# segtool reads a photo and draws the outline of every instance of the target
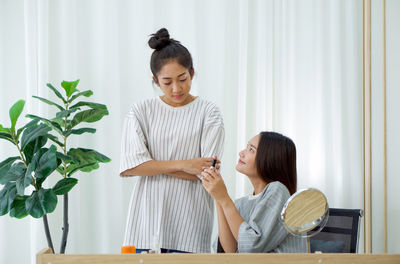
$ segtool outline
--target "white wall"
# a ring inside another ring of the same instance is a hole
[[[387,141],[387,195],[388,205],[387,209],[388,245],[388,253],[398,253],[400,249],[398,234],[400,234],[400,228],[398,224],[400,221],[400,208],[397,201],[400,199],[398,188],[400,185],[400,177],[399,179],[400,165],[398,159],[400,152],[400,140],[398,136],[400,132],[398,113],[400,113],[400,106],[399,102],[400,98],[400,26],[400,1],[394,0],[387,0],[386,3],[386,76],[386,89]],[[371,9],[372,27],[371,43],[372,55],[372,92],[371,96],[372,100],[372,225],[373,229],[372,244],[374,253],[384,253],[384,154],[384,96],[383,83],[384,79],[383,72],[383,6],[381,0],[373,0]]]
[[[399,190],[400,184],[400,164],[399,160],[400,154],[400,103],[400,19],[400,1],[394,0],[387,0],[387,22],[386,20],[387,28],[387,112],[387,127],[388,183],[388,253],[400,253],[400,242],[399,238],[400,230],[400,204],[399,206],[400,194]]]

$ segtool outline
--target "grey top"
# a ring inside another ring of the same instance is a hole
[[[238,236],[238,253],[259,253],[263,252],[288,253],[296,253],[307,252],[306,238],[296,237],[288,233],[280,219],[280,213],[285,203],[290,196],[288,189],[282,183],[275,181],[267,185],[260,194],[243,197],[235,201],[235,204],[244,221],[240,226]]]

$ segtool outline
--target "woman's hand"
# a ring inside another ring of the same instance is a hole
[[[219,236],[221,240],[221,244],[227,252],[236,252],[238,239],[239,229],[244,220],[241,216],[236,207],[234,203],[230,198],[223,180],[222,177],[218,171],[211,169],[206,169],[201,173],[202,177],[202,184],[203,186],[217,202],[217,209],[219,229]]]
[[[210,169],[206,169],[201,173],[202,177],[202,184],[203,186],[206,190],[217,202],[221,203],[227,199],[230,199],[227,190],[226,186],[218,170]]]
[[[203,169],[208,168],[212,165],[212,162],[213,158],[198,158],[194,159],[186,160],[181,161],[182,166],[181,171],[191,174],[196,175],[200,174],[203,170]],[[219,168],[219,164],[220,162],[218,159],[217,162],[216,167]]]

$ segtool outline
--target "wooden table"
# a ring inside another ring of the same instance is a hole
[[[78,263],[90,264],[94,263],[99,264],[162,264],[222,264],[240,264],[244,263],[259,264],[263,263],[274,264],[286,264],[290,263],[303,264],[308,263],[323,264],[332,263],[345,264],[349,263],[356,264],[367,264],[371,263],[386,264],[400,264],[400,254],[315,254],[270,254],[266,253],[260,254],[122,254],[91,254],[73,255],[67,254],[63,255],[59,254],[52,254],[50,249],[44,249],[37,254],[37,264],[80,264]]]

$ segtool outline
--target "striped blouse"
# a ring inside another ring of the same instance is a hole
[[[268,184],[260,194],[243,197],[234,202],[240,214],[244,220],[240,226],[238,236],[238,247],[237,251],[240,253],[259,253],[263,252],[288,253],[307,253],[306,239],[294,236],[288,233],[280,219],[280,214],[283,207],[290,195],[285,185],[277,181]]]
[[[160,175],[140,177],[133,190],[130,203],[125,233],[124,245],[133,245],[137,248],[149,249],[154,247],[154,239],[156,236],[158,247],[198,253],[210,252],[210,244],[213,222],[213,199],[204,189],[200,181],[193,181],[180,179],[161,174]],[[134,104],[124,121],[124,125],[121,146],[120,172],[133,168],[149,160],[184,160],[202,157],[211,157],[216,155],[221,158],[224,140],[224,127],[221,113],[216,105],[198,97],[190,103],[181,107],[173,107],[165,103],[158,97]]]

